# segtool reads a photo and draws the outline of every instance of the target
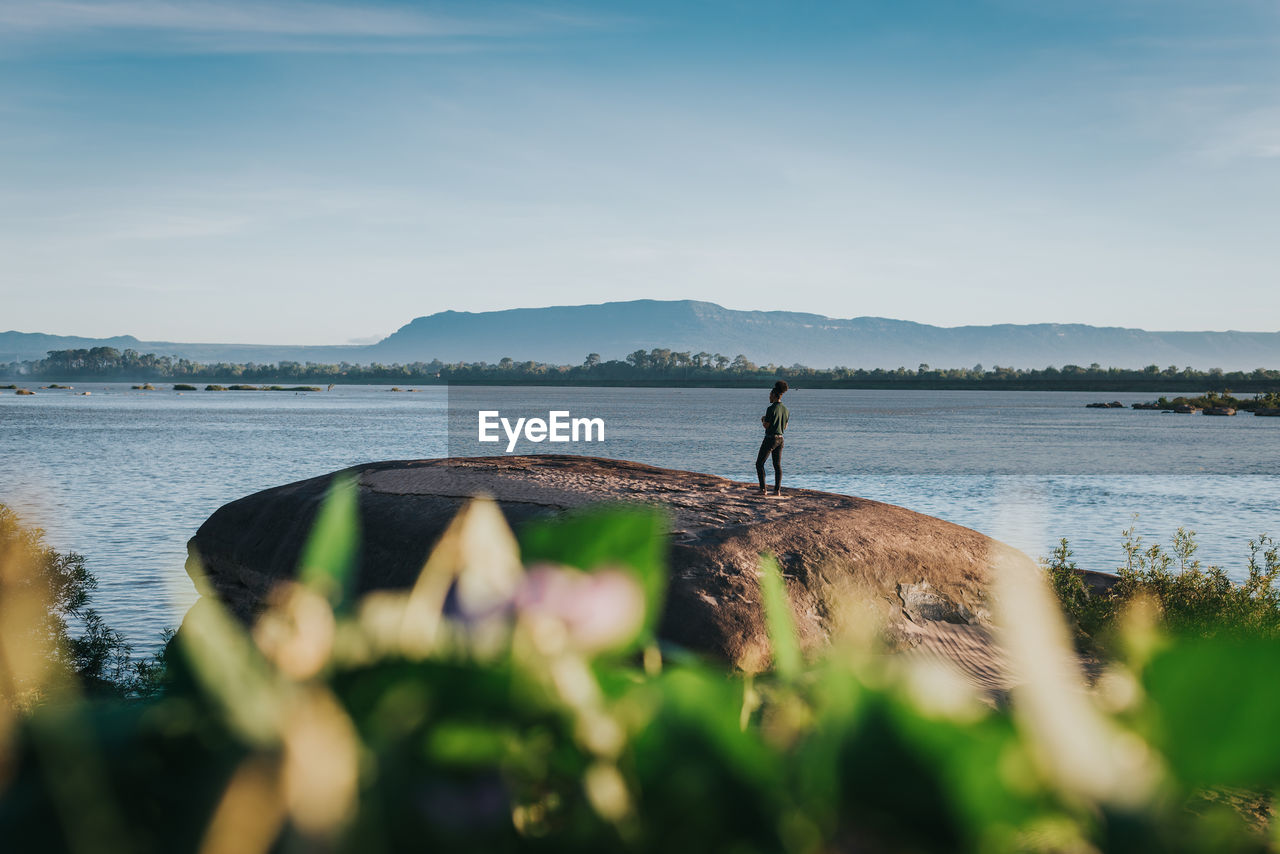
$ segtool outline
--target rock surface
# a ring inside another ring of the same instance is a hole
[[[513,528],[538,517],[601,502],[644,502],[664,505],[672,515],[670,587],[659,634],[666,640],[716,656],[751,672],[767,666],[770,657],[757,580],[757,560],[762,551],[776,555],[783,571],[804,647],[824,644],[848,615],[845,605],[854,599],[869,603],[907,645],[933,649],[951,659],[984,687],[1001,689],[1000,664],[990,642],[986,596],[989,550],[997,543],[978,532],[895,506],[848,496],[808,490],[788,490],[782,501],[760,497],[752,485],[707,475],[589,457],[541,455],[383,462],[357,466],[363,540],[356,586],[361,591],[410,586],[436,539],[466,500],[480,492],[494,497]],[[188,543],[192,561],[202,563],[209,585],[242,619],[252,619],[276,581],[292,577],[304,541],[333,474],[262,491],[219,508]]]

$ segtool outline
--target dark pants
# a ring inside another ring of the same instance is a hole
[[[779,490],[782,477],[782,472],[780,460],[784,441],[782,435],[766,435],[763,440],[756,460],[756,469],[761,491],[765,490],[765,471],[764,466],[765,460],[771,456],[775,477],[775,490]]]

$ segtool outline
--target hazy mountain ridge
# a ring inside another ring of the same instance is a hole
[[[587,305],[513,309],[479,313],[447,311],[417,318],[374,345],[310,346],[210,344],[141,341],[131,336],[97,339],[10,332],[0,333],[0,361],[43,358],[46,350],[108,346],[199,360],[270,363],[282,360],[357,364],[429,361],[495,362],[504,357],[562,364],[579,364],[589,352],[620,359],[636,349],[666,348],[677,351],[720,353],[730,357],[743,354],[756,363],[889,368],[927,363],[935,367],[1004,366],[1031,368],[1068,364],[1139,367],[1150,364],[1241,370],[1280,366],[1280,332],[1154,332],[1140,329],[1069,324],[1044,324],[943,327],[878,317],[832,318],[816,314],[781,311],[736,311],[708,302],[640,300]]]
[[[945,367],[999,364],[1016,367],[1099,363],[1105,366],[1136,367],[1149,364],[1246,369],[1280,364],[1280,333],[1218,332],[1154,332],[1138,329],[1070,324],[1046,324],[943,327],[878,317],[843,319],[786,311],[734,311],[706,301],[643,301],[474,313],[444,312],[416,319],[369,349],[378,361],[403,361],[429,350],[445,360],[490,361],[503,357],[575,364],[590,352],[617,359],[634,350],[661,347],[679,351],[722,353],[731,357],[741,353],[758,363],[891,368],[922,363]]]
[[[40,333],[29,333],[10,330],[0,333],[0,363],[7,362],[43,358],[47,351],[61,349],[86,349],[100,346],[113,347],[117,349],[137,349],[143,346],[143,342],[130,335],[118,336],[107,338],[91,338]]]
[[[282,360],[327,362],[355,361],[353,357],[368,348],[354,345],[308,346],[170,342],[160,341],[143,341],[131,335],[96,338],[7,331],[0,333],[0,363],[43,359],[49,350],[86,349],[97,347],[111,347],[121,351],[132,349],[142,353],[173,356],[203,362],[274,363]]]

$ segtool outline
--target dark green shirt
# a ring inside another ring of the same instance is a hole
[[[784,434],[789,418],[789,412],[786,406],[779,401],[770,405],[767,409],[765,415],[765,429],[766,435],[780,435]]]

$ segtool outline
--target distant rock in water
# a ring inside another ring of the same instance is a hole
[[[384,462],[353,467],[358,476],[362,541],[357,580],[358,591],[411,586],[429,550],[465,501],[480,492],[494,497],[513,528],[537,518],[603,502],[649,502],[667,507],[672,515],[669,591],[659,631],[662,639],[716,656],[750,672],[767,666],[770,656],[757,576],[758,555],[774,553],[784,573],[802,643],[808,649],[826,642],[847,614],[841,605],[855,598],[869,603],[905,645],[935,646],[989,688],[999,681],[988,655],[986,594],[989,552],[996,542],[978,532],[903,508],[854,497],[809,490],[786,490],[787,500],[769,500],[754,493],[755,486],[709,475],[590,457],[541,455]],[[333,474],[254,493],[220,508],[200,528],[188,546],[193,560],[202,562],[208,583],[241,619],[252,619],[276,582],[294,575],[300,552]]]

